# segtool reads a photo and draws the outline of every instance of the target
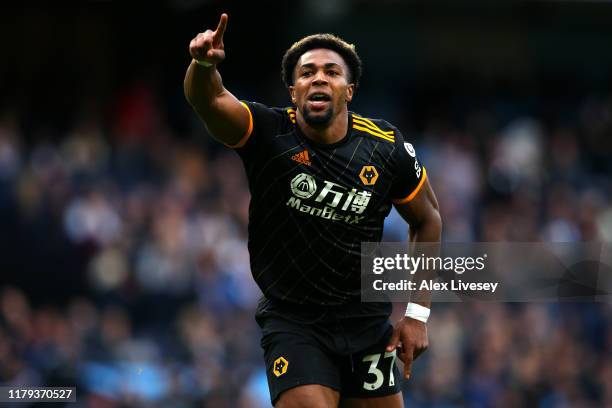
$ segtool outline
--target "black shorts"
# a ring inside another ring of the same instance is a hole
[[[309,384],[318,384],[327,386],[340,392],[342,398],[365,398],[387,396],[400,392],[401,375],[397,366],[395,351],[390,353],[386,352],[386,347],[393,331],[386,312],[372,315],[355,313],[355,308],[351,308],[351,313],[345,313],[346,308],[338,307],[329,307],[314,313],[310,310],[303,314],[296,314],[294,308],[284,308],[276,302],[273,312],[260,306],[256,318],[263,332],[261,343],[264,353],[268,383],[273,405],[282,392],[297,386]]]

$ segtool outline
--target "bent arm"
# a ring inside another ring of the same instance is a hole
[[[203,66],[192,60],[187,70],[184,82],[184,91],[187,100],[206,126],[209,132],[216,140],[231,146],[239,145],[243,138],[248,137],[252,124],[252,120],[249,110],[232,94],[223,86],[221,76],[215,66],[207,67]]]
[[[184,82],[184,90],[186,98],[194,110],[205,124],[211,134],[215,139],[232,147],[240,147],[248,138],[252,129],[252,118],[249,109],[224,88],[221,77],[216,66],[225,59],[225,54],[223,37],[227,26],[228,18],[227,14],[223,13],[215,31],[207,30],[191,40],[189,50],[192,60],[187,70]]]

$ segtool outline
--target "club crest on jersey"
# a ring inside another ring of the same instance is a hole
[[[359,176],[363,184],[367,186],[370,186],[375,184],[377,180],[379,175],[378,172],[374,166],[370,165],[367,165],[363,166]]]
[[[279,377],[287,372],[288,367],[289,363],[283,356],[281,356],[274,361],[273,368],[273,372],[276,377]]]
[[[414,158],[416,157],[416,153],[414,148],[411,143],[405,142],[404,141],[404,146],[409,155]]]

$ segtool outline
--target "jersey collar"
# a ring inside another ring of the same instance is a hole
[[[333,143],[324,143],[318,142],[307,137],[302,131],[297,122],[295,124],[296,132],[300,139],[313,146],[323,149],[333,149],[338,147],[346,143],[350,140],[352,131],[353,119],[353,112],[348,111],[348,122],[347,131],[344,137],[338,141]]]

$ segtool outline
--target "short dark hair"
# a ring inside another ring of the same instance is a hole
[[[281,73],[283,81],[287,87],[293,85],[293,76],[295,67],[300,57],[305,53],[313,49],[321,48],[331,50],[336,52],[341,56],[348,67],[350,74],[349,81],[358,86],[361,75],[361,60],[355,50],[355,46],[332,34],[315,34],[303,38],[292,45],[286,52],[282,60],[282,68]]]

